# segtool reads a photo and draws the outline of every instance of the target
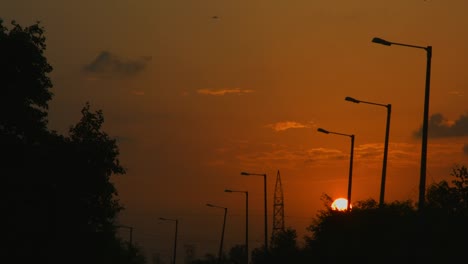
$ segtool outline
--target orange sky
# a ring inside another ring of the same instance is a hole
[[[225,248],[244,242],[244,196],[224,193],[225,188],[250,191],[250,248],[263,244],[263,178],[240,176],[241,170],[268,174],[269,228],[271,232],[274,186],[278,169],[283,183],[286,225],[297,230],[300,241],[316,212],[323,207],[320,197],[324,192],[333,197],[346,197],[350,146],[349,138],[318,133],[318,127],[355,136],[352,201],[379,197],[386,112],[386,108],[343,101],[346,96],[392,106],[386,197],[387,201],[412,199],[417,202],[418,194],[421,139],[413,136],[422,123],[426,58],[424,50],[395,46],[388,47],[371,43],[372,37],[380,37],[394,42],[433,47],[430,115],[440,114],[441,120],[430,127],[427,166],[427,184],[446,178],[454,164],[468,164],[468,117],[466,105],[468,57],[468,1],[462,0],[325,1],[294,1],[146,0],[134,1],[112,0],[71,2],[54,0],[35,1],[21,0],[2,3],[2,18],[8,23],[12,18],[25,27],[38,19],[46,29],[47,57],[54,68],[52,75],[54,97],[50,104],[50,128],[65,133],[79,118],[81,109],[88,100],[94,109],[103,109],[105,118],[105,132],[118,139],[121,152],[120,160],[129,172],[114,179],[126,209],[120,222],[134,227],[134,241],[142,245],[148,256],[158,252],[167,263],[172,255],[173,224],[157,220],[161,217],[179,219],[179,260],[182,264],[185,244],[195,245],[197,255],[217,254],[223,212],[204,205],[210,203],[228,207]]]

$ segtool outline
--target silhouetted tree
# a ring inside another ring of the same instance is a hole
[[[37,138],[37,134],[46,130],[48,101],[52,98],[52,94],[49,89],[53,86],[48,75],[52,70],[45,57],[44,52],[46,48],[44,30],[38,22],[28,27],[22,27],[14,21],[12,23],[13,28],[9,31],[3,24],[3,20],[0,18],[0,81],[1,85],[0,108],[0,132],[3,136],[7,135],[11,135],[24,140],[31,140],[30,137]]]
[[[229,263],[236,264],[240,264],[245,263],[246,256],[245,255],[245,245],[234,245],[229,251]]]
[[[19,261],[23,259],[44,259],[50,254],[48,248],[50,240],[52,227],[49,216],[51,211],[50,203],[53,198],[50,192],[50,185],[42,177],[45,173],[40,169],[49,167],[42,162],[47,155],[50,148],[45,142],[52,138],[46,128],[48,101],[53,97],[49,90],[52,86],[48,74],[53,70],[44,56],[45,44],[44,29],[37,23],[24,28],[13,21],[11,31],[2,24],[4,20],[0,19],[0,85],[2,94],[0,101],[0,140],[1,150],[0,168],[2,168],[2,188],[0,192],[0,200],[4,223],[4,237],[8,244],[5,255],[11,259]]]
[[[429,186],[426,197],[427,203],[427,207],[436,210],[442,210],[449,214],[462,215],[468,215],[468,170],[466,166],[455,165],[450,174],[456,179],[451,181],[452,187],[448,182],[444,180],[438,183],[435,183]]]
[[[429,243],[426,243],[426,248],[430,250],[435,256],[444,256],[444,262],[449,258],[456,260],[458,256],[453,252],[464,252],[468,246],[468,171],[465,166],[455,165],[450,174],[454,178],[450,184],[446,181],[435,183],[429,186],[426,197],[427,202],[426,207],[424,212],[426,229],[430,236]]]
[[[201,259],[197,259],[190,262],[190,264],[218,264],[218,259],[215,255],[211,254],[207,254]]]
[[[297,245],[297,235],[295,230],[291,228],[284,229],[286,230],[276,232],[274,236],[273,235],[271,239],[270,248],[266,252],[263,247],[261,248],[255,248],[252,253],[252,263],[255,264],[280,263],[297,263],[299,260],[299,249]]]
[[[221,259],[221,263],[232,264],[244,264],[245,262],[245,246],[243,245],[234,245],[229,251],[229,252],[228,256],[223,255]],[[215,264],[219,263],[219,257],[207,252],[203,258],[197,259],[189,263],[193,264]]]
[[[90,112],[90,105],[86,104],[82,111],[82,118],[75,126],[71,127],[68,138],[63,138],[64,148],[58,154],[56,169],[53,173],[53,181],[59,186],[56,190],[56,217],[64,220],[56,222],[58,242],[73,236],[71,245],[75,244],[80,250],[80,256],[91,259],[95,257],[100,258],[103,263],[111,263],[106,256],[112,256],[111,252],[106,252],[105,248],[109,247],[115,239],[115,220],[122,207],[116,199],[117,192],[110,179],[111,175],[124,174],[125,170],[121,166],[118,159],[119,152],[115,139],[111,139],[106,133],[101,131],[101,127],[104,121],[102,111]],[[73,253],[76,248],[66,246],[60,251]]]
[[[419,262],[432,263],[450,263],[467,259],[459,254],[468,248],[468,213],[467,209],[468,179],[468,170],[463,166],[454,166],[451,175],[456,178],[449,184],[446,180],[429,186],[426,197],[427,202],[425,208],[421,210],[417,210],[412,201],[395,201],[391,203],[386,203],[383,207],[379,207],[376,201],[372,199],[356,202],[350,212],[335,211],[330,208],[329,203],[332,199],[324,199],[326,203],[326,208],[318,213],[312,224],[307,229],[313,234],[306,237],[306,244],[301,257],[302,261],[325,263],[339,263],[352,260],[371,263],[389,263],[409,259]]]
[[[68,136],[63,136],[47,129],[47,115],[48,101],[53,97],[49,89],[53,86],[48,76],[52,69],[44,55],[45,45],[44,29],[37,23],[29,27],[23,27],[12,21],[13,28],[8,30],[0,19],[0,80],[3,94],[0,105],[0,130],[2,181],[0,193],[0,202],[4,223],[3,239],[9,242],[2,249],[2,259],[9,259],[14,263],[38,262],[43,263],[124,263],[140,264],[146,262],[139,247],[122,241],[116,235],[115,219],[123,208],[117,199],[117,191],[109,179],[113,175],[126,173],[118,161],[119,152],[116,141],[101,130],[104,119],[102,111],[91,112],[89,103],[82,110],[82,118],[76,125],[71,127]]]
[[[324,210],[320,211],[312,225],[307,228],[312,232],[312,236],[306,238],[306,250],[309,251],[307,255],[317,261],[329,263],[338,263],[343,261],[343,257],[347,257],[363,261],[368,261],[373,260],[378,263],[382,263],[387,261],[402,257],[415,255],[411,252],[412,246],[416,245],[417,231],[417,219],[416,211],[410,201],[387,204],[382,208],[379,208],[377,202],[372,199],[356,202],[351,212],[335,211],[328,207]]]

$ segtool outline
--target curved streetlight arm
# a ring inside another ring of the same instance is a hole
[[[226,189],[225,192],[233,193],[237,192],[235,193],[248,193],[248,191],[244,191],[234,190]]]
[[[355,136],[352,134],[346,134],[334,132],[329,132],[330,134],[334,134],[338,135],[347,136],[352,138]]]
[[[411,45],[409,44],[399,43],[387,41],[383,39],[375,37],[375,38],[372,39],[373,44],[374,43],[381,44],[387,46],[395,45],[409,47],[421,49],[427,50],[431,48],[431,46],[424,47],[424,46]]]
[[[219,206],[207,203],[206,206],[211,207],[217,208],[226,209],[226,207]]]
[[[374,105],[386,107],[388,108],[391,107],[390,104],[383,104],[371,102],[360,100],[350,97],[345,97],[345,100],[350,102],[357,103],[361,103]]]
[[[245,172],[241,172],[241,175],[248,176],[264,176],[265,178],[266,174],[252,173]]]
[[[324,129],[320,128],[318,128],[317,131],[322,133],[329,134],[330,132]]]
[[[319,129],[316,131],[321,132],[327,134],[333,134],[345,136],[352,137],[354,137],[354,135],[350,134],[346,134],[329,131],[321,128],[317,128]]]

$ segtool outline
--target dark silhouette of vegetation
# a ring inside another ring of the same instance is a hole
[[[2,170],[2,186],[0,203],[5,220],[3,238],[7,243],[1,258],[10,259],[12,263],[144,263],[145,261],[138,247],[123,241],[116,235],[116,217],[123,208],[117,198],[117,191],[110,181],[111,175],[126,174],[118,159],[119,153],[116,141],[101,130],[104,119],[102,111],[92,111],[88,103],[83,107],[81,120],[70,128],[68,135],[61,135],[47,129],[47,117],[48,103],[52,96],[50,89],[53,85],[48,75],[52,70],[43,53],[46,49],[44,30],[39,23],[24,28],[12,21],[12,30],[7,30],[0,18],[0,77],[3,94],[0,105],[0,137],[2,156],[0,163]]]
[[[228,264],[245,264],[245,246],[243,245],[234,245],[233,247],[229,249],[228,255],[223,254],[222,258],[221,259],[221,263]],[[216,264],[220,263],[218,257],[212,254],[204,254],[206,255],[202,258],[191,261],[190,264]]]
[[[271,238],[270,247],[266,253],[264,247],[260,248],[255,248],[252,252],[252,258],[251,262],[255,264],[268,263],[274,264],[277,263],[295,263],[299,261],[299,248],[297,244],[297,235],[295,230],[291,228],[286,229],[281,231],[276,232]]]
[[[374,199],[358,202],[350,212],[332,211],[328,203],[325,210],[321,211],[308,230],[313,234],[306,238],[305,251],[309,251],[307,255],[320,262],[331,263],[337,263],[343,260],[343,257],[351,257],[357,260],[362,261],[381,263],[388,263],[405,259],[411,259],[419,262],[436,263],[467,259],[453,252],[461,252],[468,247],[468,213],[467,209],[468,179],[468,172],[465,166],[455,166],[451,174],[455,178],[452,182],[453,187],[444,181],[430,185],[426,194],[426,206],[424,211],[420,212],[412,201],[397,201],[387,204],[381,209]]]
[[[252,249],[251,264],[284,263],[339,263],[356,261],[360,263],[392,263],[399,262],[430,263],[452,263],[466,260],[465,251],[468,246],[468,168],[456,165],[450,175],[455,178],[450,183],[443,181],[430,185],[426,193],[426,203],[424,211],[418,211],[417,206],[410,200],[387,203],[380,208],[378,202],[373,199],[357,201],[350,212],[344,211],[336,211],[331,209],[332,198],[325,194],[321,197],[325,208],[319,212],[307,229],[310,234],[305,236],[305,246],[299,247],[296,242],[296,233],[294,229],[287,229],[271,238],[270,248],[266,252],[263,247]],[[234,263],[227,259],[224,263]]]

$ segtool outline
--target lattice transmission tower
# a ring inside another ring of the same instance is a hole
[[[284,215],[284,199],[281,181],[279,169],[277,172],[277,176],[276,180],[274,198],[274,202],[273,227],[272,236],[275,236],[278,232],[283,231],[285,230]]]

